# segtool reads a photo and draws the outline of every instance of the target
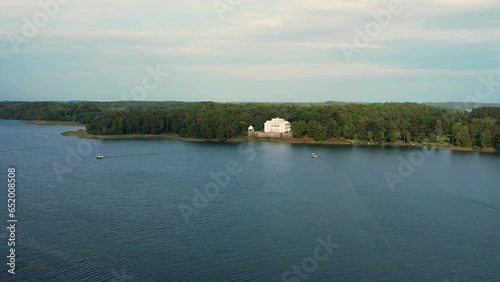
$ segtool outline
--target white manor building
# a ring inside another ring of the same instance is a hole
[[[269,120],[264,123],[264,132],[267,133],[290,133],[291,131],[291,126],[290,122],[280,118],[274,118],[271,120]]]

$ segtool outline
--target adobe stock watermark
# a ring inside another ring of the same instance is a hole
[[[392,192],[395,192],[395,187],[397,183],[404,183],[406,178],[412,176],[415,172],[416,168],[420,166],[424,163],[426,158],[434,153],[436,149],[435,147],[431,147],[431,149],[425,146],[423,152],[419,151],[411,152],[407,160],[403,156],[398,156],[399,161],[400,159],[400,164],[398,165],[397,174],[390,171],[385,171],[384,176],[386,181],[390,188]]]
[[[11,32],[8,36],[10,42],[15,53],[19,53],[19,48],[21,44],[28,44],[30,39],[32,39],[37,36],[39,32],[42,28],[46,27],[50,20],[59,14],[61,7],[68,4],[72,0],[42,0],[38,2],[41,9],[35,12],[30,19],[26,17],[22,18],[23,25],[21,29],[19,34],[15,32]]]
[[[209,205],[210,201],[215,199],[219,194],[221,189],[227,188],[230,183],[232,177],[237,177],[243,170],[239,161],[231,160],[226,163],[225,170],[221,170],[216,173],[210,171],[209,175],[212,181],[204,185],[202,189],[194,188],[193,191],[194,196],[191,201],[192,205],[188,203],[182,203],[178,205],[178,207],[186,223],[190,223],[189,218],[194,215],[199,215],[201,211]],[[253,147],[253,143],[247,143],[239,145],[238,152],[241,156],[245,156],[244,160],[246,163],[250,163],[256,158],[257,152]]]
[[[301,265],[293,265],[291,268],[292,270],[285,271],[281,276],[283,282],[299,282],[303,280],[307,280],[319,267],[319,262],[325,262],[332,255],[335,248],[339,248],[341,244],[331,242],[331,235],[327,235],[326,241],[319,237],[315,240],[319,243],[314,250],[313,255],[304,259],[303,260]]]
[[[64,180],[63,175],[68,173],[72,173],[76,167],[78,167],[82,162],[84,157],[88,157],[92,153],[93,153],[98,145],[102,143],[102,139],[81,139],[78,143],[75,149],[69,146],[69,145],[65,148],[67,153],[65,159],[65,163],[61,164],[60,162],[53,162],[52,167],[59,181],[61,182]]]
[[[121,273],[117,271],[113,268],[111,271],[113,275],[113,278],[110,280],[113,282],[121,282],[134,281],[136,277],[126,274],[126,272],[125,268],[123,268],[121,269]]]
[[[370,13],[373,19],[365,24],[363,30],[357,27],[354,29],[355,33],[354,40],[353,38],[354,45],[344,42],[342,42],[339,46],[347,62],[351,64],[351,57],[355,54],[361,53],[363,49],[369,47],[373,40],[379,36],[382,33],[383,29],[388,27],[392,21],[394,15],[400,14],[404,9],[400,0],[389,0],[385,9],[377,12],[374,11]]]
[[[226,18],[226,13],[231,13],[235,11],[244,1],[245,0],[214,0],[213,5],[214,9],[218,16],[221,21],[224,21]]]
[[[148,93],[157,89],[163,81],[169,77],[169,73],[164,72],[160,69],[162,65],[156,65],[154,70],[151,66],[147,66],[145,69],[147,73],[143,78],[140,84],[132,88],[131,92],[122,95],[121,98],[123,100],[131,100],[138,101],[145,100]]]
[[[476,88],[474,95],[468,96],[464,101],[466,108],[471,109],[473,103],[479,103],[488,99],[491,95],[495,93],[496,88],[500,87],[500,80],[495,82],[493,79],[493,74],[489,74],[487,78],[481,77],[483,76],[478,77],[479,83]]]
[[[404,183],[406,178],[407,178],[414,174],[415,168],[421,166],[427,157],[431,155],[437,150],[434,146],[429,150],[426,146],[424,149],[424,153],[420,152],[412,152],[407,160],[401,156],[398,156],[400,163],[398,167],[397,174],[389,171],[385,171],[384,176],[386,181],[392,192],[395,192],[395,187],[397,183]],[[489,74],[488,78],[478,77],[479,83],[476,88],[474,95],[471,95],[465,98],[464,102],[465,106],[469,103],[479,103],[488,99],[491,95],[495,93],[496,88],[500,86],[500,81],[496,82],[493,79],[493,74]],[[472,106],[467,106],[467,108],[472,108]]]

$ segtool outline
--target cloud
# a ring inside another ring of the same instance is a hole
[[[373,64],[344,64],[340,65],[322,64],[305,64],[260,64],[229,66],[214,66],[210,65],[202,66],[181,66],[173,68],[180,72],[188,74],[205,75],[214,75],[224,77],[228,79],[266,81],[275,81],[304,80],[313,78],[364,77],[392,77],[415,76],[442,76],[459,77],[474,76],[488,74],[500,74],[500,69],[494,70],[466,70],[444,69],[419,69],[404,68],[392,66],[383,67]]]
[[[457,66],[466,55],[469,61],[486,62],[498,58],[500,41],[500,24],[497,20],[500,9],[500,0],[400,0],[405,9],[399,15],[392,15],[391,23],[363,49],[363,53],[351,64],[346,63],[339,48],[341,42],[353,44],[357,29],[363,29],[367,23],[374,20],[372,13],[386,9],[389,0],[265,0],[245,1],[227,14],[225,21],[220,21],[211,0],[166,1],[162,0],[141,1],[97,0],[78,1],[74,0],[63,7],[38,34],[25,45],[20,46],[19,55],[10,51],[9,33],[21,34],[24,17],[31,19],[34,13],[41,9],[37,1],[1,1],[0,6],[0,58],[8,63],[10,72],[1,72],[5,80],[13,80],[15,73],[26,70],[26,61],[30,62],[29,72],[40,76],[40,80],[47,79],[47,84],[56,83],[58,75],[71,79],[98,72],[105,82],[107,77],[119,76],[120,72],[131,74],[150,64],[167,63],[176,71],[186,75],[217,76],[242,81],[294,81],[314,78],[373,77],[396,77],[447,76],[460,77],[484,73],[495,66],[484,66],[485,70],[479,69],[480,63]],[[432,48],[441,44],[454,51],[465,45],[488,52],[446,52],[445,48]],[[433,54],[425,66],[413,58],[422,58],[422,54]],[[46,69],[57,64],[49,76]]]

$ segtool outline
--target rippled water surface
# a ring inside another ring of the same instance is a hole
[[[18,121],[0,121],[0,166],[1,254],[0,281],[446,281],[500,281],[500,155],[443,151],[428,152],[418,148],[367,147],[295,145],[273,143],[233,144],[215,144],[152,140],[113,140],[93,141],[61,136],[61,132],[80,127],[42,126],[28,125]],[[7,193],[6,172],[9,165],[17,168],[17,216],[16,275],[7,274],[6,201]],[[388,172],[398,175],[398,165],[411,157],[421,157],[411,171],[406,167],[399,182],[391,189],[383,175]],[[321,242],[329,240],[334,248],[323,248]],[[106,155],[101,161],[94,158],[97,152]],[[312,160],[310,152],[316,152],[320,157]]]

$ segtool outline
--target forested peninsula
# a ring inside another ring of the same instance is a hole
[[[238,103],[190,102],[0,102],[0,119],[36,120],[74,122],[86,125],[85,137],[96,136],[123,138],[146,135],[151,136],[164,136],[221,142],[236,140],[246,140],[247,130],[251,124],[257,131],[262,130],[265,121],[275,117],[283,118],[291,122],[293,137],[292,142],[301,140],[322,143],[336,140],[340,142],[380,144],[437,144],[459,148],[485,150],[500,150],[500,107],[476,107],[471,111],[414,103],[373,103],[367,104],[345,103]]]

